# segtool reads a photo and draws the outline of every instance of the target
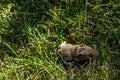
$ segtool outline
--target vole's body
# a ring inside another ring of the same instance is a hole
[[[72,62],[72,63],[86,60],[92,59],[96,59],[98,56],[98,52],[90,47],[82,44],[81,45],[77,45],[67,44],[65,42],[60,45],[58,50],[62,55],[65,62]]]

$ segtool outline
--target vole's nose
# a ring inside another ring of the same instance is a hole
[[[60,51],[61,47],[57,47],[57,50]]]

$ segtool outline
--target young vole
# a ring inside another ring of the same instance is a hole
[[[93,60],[97,58],[99,54],[98,51],[95,50],[88,46],[83,44],[77,45],[68,44],[65,42],[63,42],[59,45],[58,50],[60,53],[61,53],[65,64],[72,65],[75,63],[77,63],[83,61],[89,60]]]

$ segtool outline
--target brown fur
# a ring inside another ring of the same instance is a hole
[[[98,56],[98,52],[90,47],[83,44],[79,45],[65,44],[64,45],[59,47],[58,51],[62,54],[64,60],[67,61],[75,61],[75,62],[87,60],[92,59],[96,59]]]

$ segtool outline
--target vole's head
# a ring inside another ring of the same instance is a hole
[[[66,45],[66,41],[62,42],[58,47],[58,52],[60,48]]]
[[[62,42],[58,47],[58,51],[62,53],[64,52],[62,51],[66,52],[65,51],[71,50],[69,49],[73,46],[71,44],[67,44],[66,41]]]
[[[72,50],[73,45],[69,44],[66,44],[66,42],[62,42],[58,47],[58,52],[60,52],[62,56],[65,61],[69,61],[73,59],[71,54],[72,54],[71,48]]]

